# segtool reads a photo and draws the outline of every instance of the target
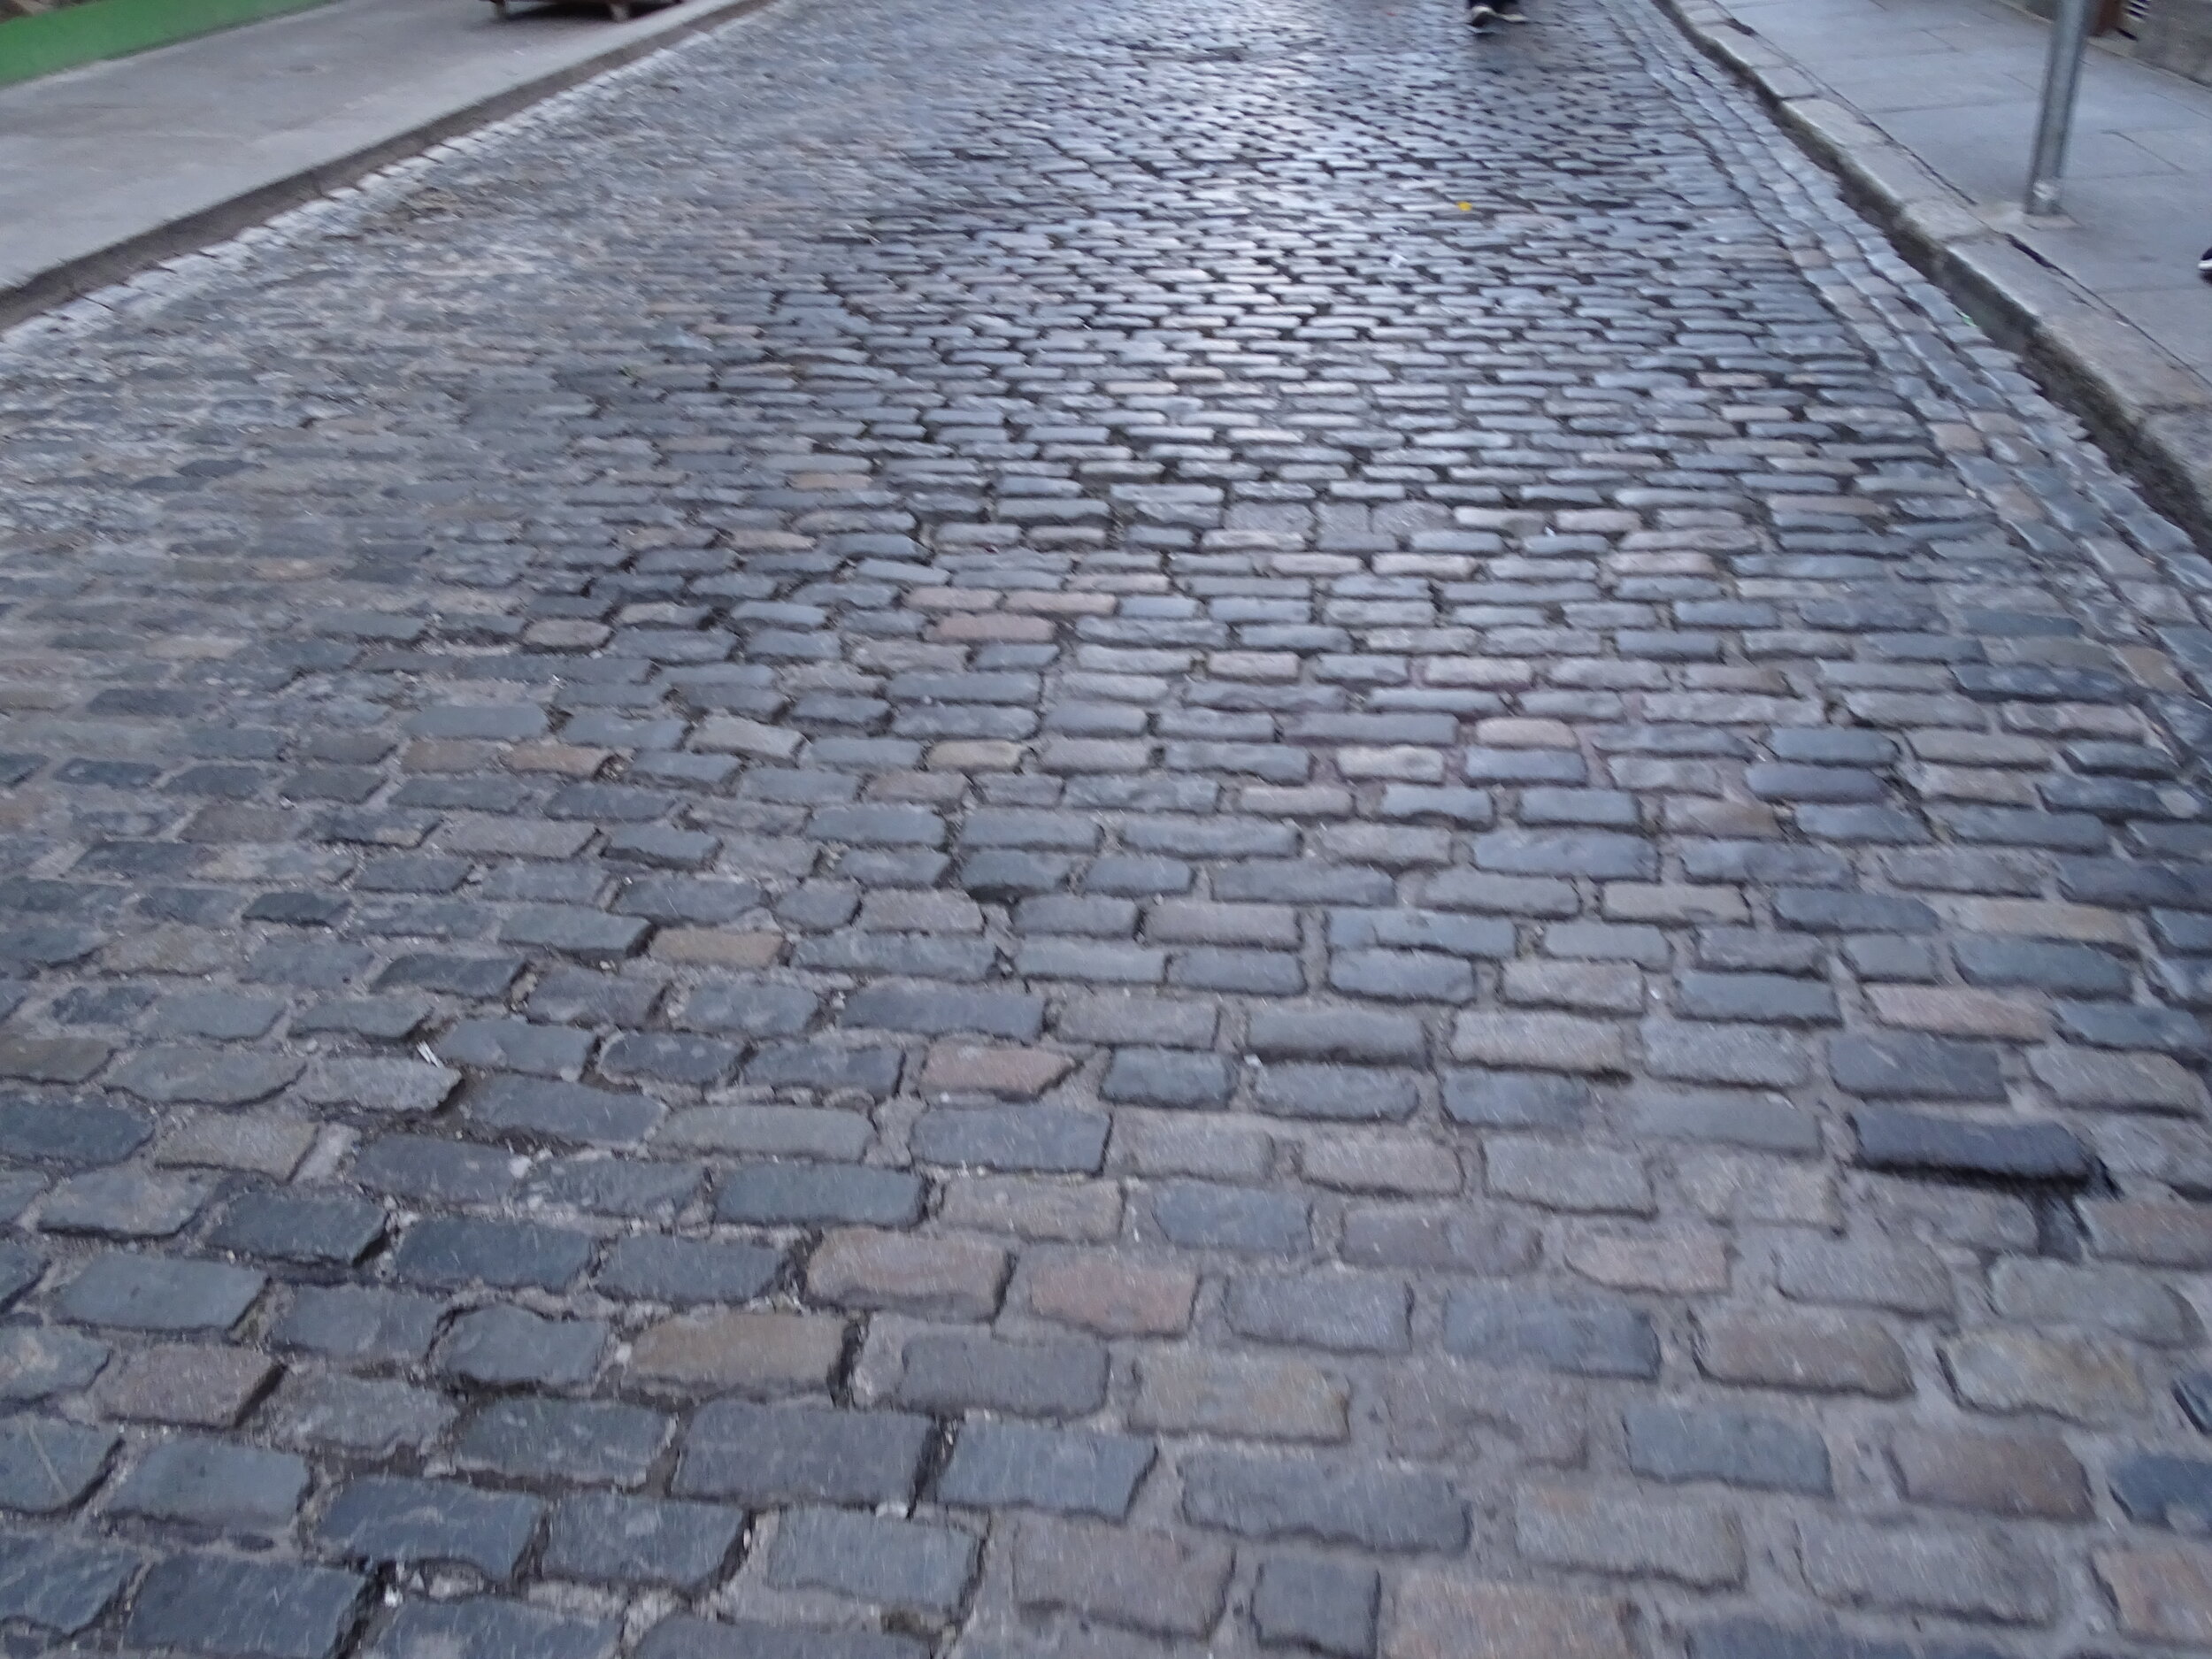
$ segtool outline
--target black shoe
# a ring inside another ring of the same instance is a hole
[[[2212,249],[2208,249],[2200,259],[2198,269],[2201,278],[2208,282],[2212,282]]]
[[[1467,14],[1468,24],[1472,32],[1479,35],[1486,34],[1501,14],[1485,0],[1477,0],[1476,4],[1470,6]]]

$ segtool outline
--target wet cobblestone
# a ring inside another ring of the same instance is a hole
[[[261,1656],[983,1659],[1319,1653],[1358,1659],[2110,1659],[2212,1648],[2205,1010],[2212,950],[2212,571],[1731,87],[1630,0],[1539,0],[1534,26],[1471,43],[1446,0],[791,1],[0,342],[0,1615],[11,1648]]]

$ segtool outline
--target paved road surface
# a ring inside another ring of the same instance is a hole
[[[1993,351],[1899,266],[1770,128],[1632,0],[1556,0],[1531,28],[1471,47],[1444,0],[804,0],[668,58],[137,305],[17,337],[5,354],[4,874],[0,1379],[0,1613],[88,1650],[386,1659],[1013,1659],[1299,1651],[1404,1659],[2060,1659],[2212,1645],[2212,1464],[2199,1459],[2212,1154],[2199,1073],[2212,979],[2212,843],[2198,786],[2211,574]]]

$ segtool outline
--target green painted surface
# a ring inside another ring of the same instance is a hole
[[[121,56],[240,24],[322,4],[324,0],[89,0],[83,4],[0,23],[0,85],[24,81],[87,63]]]

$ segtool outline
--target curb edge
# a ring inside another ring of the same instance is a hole
[[[1741,23],[1717,0],[1658,0],[1659,5],[1698,50],[1751,89],[1800,148],[1835,176],[1847,200],[1883,228],[1904,257],[1998,342],[2017,351],[2047,395],[2085,421],[2097,442],[2161,511],[2178,522],[2200,549],[2212,549],[2212,384],[2170,356],[2132,323],[2073,282],[1976,210],[1972,203],[1791,58]]]
[[[334,194],[386,167],[526,109],[560,93],[768,5],[769,0],[698,0],[699,9],[647,35],[627,37],[582,60],[552,70],[326,160],[311,165],[35,273],[25,281],[0,290],[0,332],[173,258],[204,250],[308,202]]]

